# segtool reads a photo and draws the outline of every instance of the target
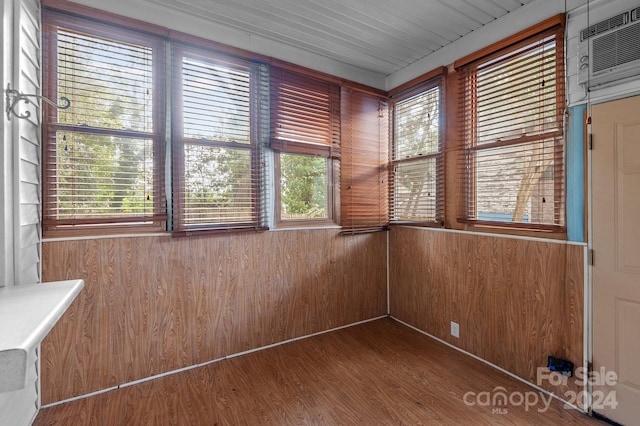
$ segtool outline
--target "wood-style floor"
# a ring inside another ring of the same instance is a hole
[[[554,399],[546,411],[541,401],[534,408],[519,404],[519,394],[532,400],[534,394],[541,395],[532,388],[474,359],[390,319],[383,319],[256,352],[139,384],[41,410],[33,425],[266,425],[398,425],[405,424],[490,425],[533,424],[537,425],[602,424],[577,411],[564,408],[562,403]],[[476,397],[483,391],[493,395],[500,385],[517,405],[499,406],[481,405],[486,399]]]

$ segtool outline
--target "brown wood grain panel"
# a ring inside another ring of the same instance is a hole
[[[503,368],[533,383],[537,383],[537,368],[547,366],[547,356],[551,355],[572,361],[578,367],[583,363],[583,285],[584,281],[583,248],[579,246],[542,241],[488,236],[475,234],[394,227],[390,232],[390,250],[393,254],[390,259],[391,303],[391,315]],[[555,387],[546,380],[539,385],[562,396],[567,390],[582,391],[571,382],[565,387]],[[450,320],[460,323],[460,339],[450,336]]]
[[[36,419],[34,426],[53,425],[241,425],[375,425],[443,424],[448,425],[518,425],[525,424],[548,425],[601,424],[574,410],[565,409],[561,401],[553,400],[545,409],[540,392],[476,360],[389,319],[384,319],[287,344],[84,399],[63,404],[42,410]],[[473,391],[466,401],[475,402],[473,396],[481,392],[491,392],[499,387],[504,388],[507,394],[525,394],[537,397],[539,403],[529,406],[510,404],[500,413],[493,412],[495,405],[465,404],[465,395]]]
[[[458,222],[457,218],[464,209],[463,203],[464,183],[460,171],[461,164],[464,164],[464,141],[462,137],[461,127],[462,123],[459,119],[458,121],[460,105],[458,101],[460,80],[458,73],[451,68],[445,79],[445,111],[444,154],[445,180],[446,184],[444,189],[445,207],[445,227],[451,229],[464,229],[464,224]]]
[[[77,278],[85,279],[85,288],[64,317],[42,344],[42,402],[46,404],[281,341],[386,314],[386,235],[382,233],[340,236],[338,230],[305,230],[176,239],[158,236],[47,242],[43,244],[43,281]]]

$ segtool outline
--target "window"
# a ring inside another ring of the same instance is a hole
[[[465,211],[462,221],[479,224],[506,226],[553,231],[562,231],[564,224],[564,161],[563,128],[564,105],[563,30],[559,25],[468,64],[460,68],[463,134],[465,149],[464,177],[465,185]]]
[[[443,167],[441,127],[441,90],[438,79],[417,91],[413,90],[409,95],[400,96],[398,100],[394,100],[393,115],[392,164],[392,212],[391,219],[396,222],[443,223]]]
[[[280,189],[279,193],[280,199],[280,207],[279,216],[281,220],[329,219],[330,203],[328,176],[331,176],[328,159],[324,157],[282,153],[278,156],[280,175]]]
[[[174,212],[174,233],[184,233],[206,230],[210,231],[245,228],[256,229],[262,226],[260,179],[260,145],[257,139],[257,96],[260,66],[238,58],[227,57],[207,51],[174,45],[174,92],[173,128],[174,190],[173,194]]]
[[[389,170],[389,108],[385,97],[343,86],[341,93],[341,103],[342,149],[340,170],[341,192],[340,206],[341,212],[340,222],[344,233],[357,233],[383,230],[387,228],[389,221],[389,186],[388,182]]]
[[[276,153],[275,167],[276,223],[294,224],[302,222],[311,223],[326,223],[334,219],[334,179],[340,153],[340,129],[339,86],[335,84],[316,79],[272,66],[270,72],[271,106],[271,147]]]
[[[72,108],[59,111],[45,104],[43,130],[43,228],[47,236],[62,232],[86,233],[99,228],[103,232],[127,230],[163,230],[165,222],[163,116],[163,87],[164,47],[162,39],[49,12],[45,14],[44,56],[45,95],[52,99],[66,97],[72,100]]]
[[[43,223],[45,237],[162,231],[168,228],[177,236],[211,232],[267,229],[267,199],[274,193],[274,217],[279,226],[302,226],[340,223],[345,229],[380,229],[388,225],[388,110],[385,93],[331,76],[157,26],[78,5],[47,2],[43,7],[43,94],[52,100],[65,96],[73,102],[69,110],[59,110],[44,104],[42,173]],[[346,163],[341,174],[341,132],[345,129]],[[274,152],[273,161],[265,156],[269,147]],[[340,186],[347,190],[342,197]]]

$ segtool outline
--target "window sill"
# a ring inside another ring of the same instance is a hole
[[[4,326],[0,332],[0,358],[2,362],[0,368],[5,374],[0,379],[0,392],[7,392],[24,388],[27,368],[27,353],[42,341],[75,299],[84,286],[82,279],[46,283],[28,284],[4,287],[0,291],[0,322]]]
[[[54,242],[69,241],[91,240],[104,239],[127,238],[157,237],[171,237],[171,232],[151,232],[147,233],[133,232],[127,233],[94,235],[72,235],[56,237],[45,237],[42,239],[42,243]]]
[[[299,222],[281,222],[275,225],[277,226],[268,230],[271,231],[281,231],[304,230],[332,229],[342,229],[342,227],[338,225],[331,221],[323,221],[319,222],[307,221],[303,221]]]
[[[464,224],[464,230],[472,232],[477,232],[491,234],[500,234],[517,236],[550,239],[563,240],[567,240],[567,234],[566,227],[558,225],[538,225],[532,224],[529,226],[525,224],[476,221],[465,219],[458,219],[458,222]]]
[[[51,227],[48,230],[49,225],[45,224],[43,227],[43,240],[75,239],[98,238],[104,238],[137,235],[145,235],[145,236],[165,233],[166,227],[164,220],[152,223],[126,224],[119,224],[115,223],[100,225],[74,225]]]
[[[442,222],[430,221],[426,222],[422,221],[391,221],[389,226],[404,226],[419,227],[440,228],[444,228],[444,223]]]

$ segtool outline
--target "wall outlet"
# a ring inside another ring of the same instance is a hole
[[[455,322],[451,321],[451,335],[454,337],[459,338],[459,324]]]

